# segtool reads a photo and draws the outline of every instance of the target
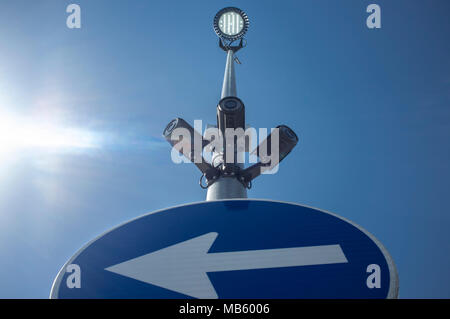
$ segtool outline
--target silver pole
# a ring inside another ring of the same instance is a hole
[[[233,97],[237,97],[236,82],[234,66],[234,55],[232,50],[228,50],[225,70],[223,84],[222,88],[221,99],[232,96]]]
[[[208,187],[206,201],[236,198],[247,198],[247,189],[236,178],[231,176],[227,177],[221,176],[218,180]],[[223,83],[221,98],[232,96],[237,97],[236,82],[234,67],[234,54],[232,50],[228,50]],[[223,162],[223,152],[218,151],[213,153],[213,166],[216,166]],[[238,165],[243,169],[243,164],[237,164],[234,165]]]

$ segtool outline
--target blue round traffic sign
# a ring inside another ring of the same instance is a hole
[[[357,225],[334,214],[296,204],[264,200],[239,199],[196,203],[165,209],[139,217],[113,229],[93,240],[75,254],[62,268],[56,278],[51,291],[50,298],[227,298],[231,299],[250,298],[396,298],[398,294],[398,278],[395,266],[387,251],[375,237]]]

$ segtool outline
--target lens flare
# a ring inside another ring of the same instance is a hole
[[[42,123],[37,120],[33,121],[29,119],[19,117],[8,114],[0,114],[0,153],[4,154],[26,149],[44,149],[48,150],[65,149],[95,148],[99,146],[98,139],[94,133],[88,130],[71,127],[66,127],[52,123]]]

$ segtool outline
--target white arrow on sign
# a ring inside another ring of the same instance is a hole
[[[219,233],[212,232],[162,249],[121,263],[109,267],[105,270],[180,293],[197,298],[217,299],[218,296],[206,273],[213,272],[273,268],[328,264],[343,263],[348,263],[340,245],[329,245],[260,250],[214,253],[207,253]]]

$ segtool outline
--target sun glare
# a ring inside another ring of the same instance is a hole
[[[89,131],[76,128],[65,127],[51,123],[44,123],[34,122],[29,119],[25,119],[7,114],[0,114],[0,153],[8,153],[21,150],[35,148],[50,150],[76,148],[94,148],[98,147],[98,142],[94,134]]]

